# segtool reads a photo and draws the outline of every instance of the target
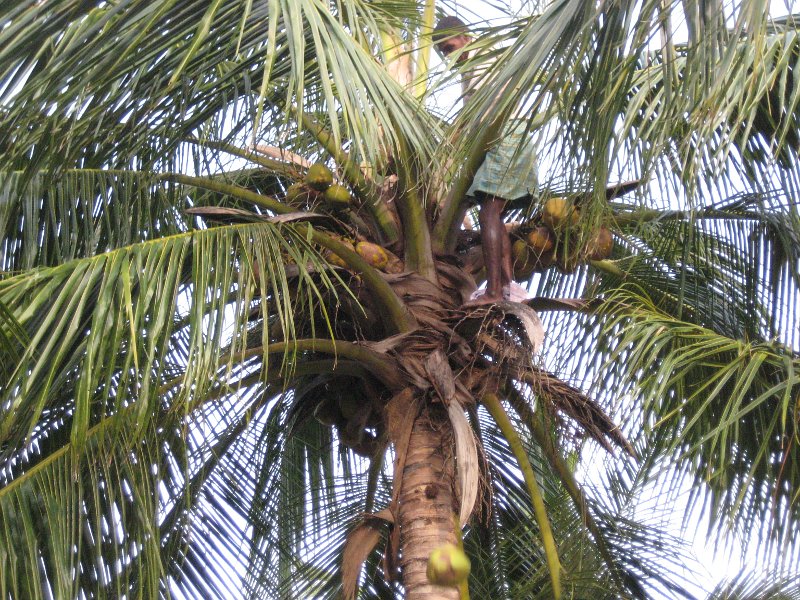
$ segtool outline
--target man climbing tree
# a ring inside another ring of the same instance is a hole
[[[489,304],[502,300],[520,300],[525,298],[525,291],[512,282],[513,275],[510,238],[501,218],[507,203],[530,195],[537,187],[537,172],[535,151],[532,143],[521,143],[526,133],[525,123],[518,117],[510,121],[509,126],[502,134],[497,143],[488,151],[484,160],[478,169],[467,193],[467,198],[477,200],[480,206],[478,219],[480,227],[482,250],[487,277],[486,289],[483,295],[479,292],[467,303],[473,305]],[[457,52],[458,56],[453,64],[460,64],[472,57],[473,52],[463,50],[473,40],[466,25],[459,17],[447,16],[438,21],[432,37],[438,51],[445,57]],[[481,74],[474,69],[462,75],[462,99],[466,104],[481,84]]]

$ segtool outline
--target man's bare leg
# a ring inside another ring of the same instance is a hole
[[[501,286],[503,298],[507,300],[510,298],[510,286],[513,280],[513,269],[510,237],[504,223],[502,221],[502,212],[499,219],[504,233],[502,237],[502,251],[501,256],[502,260],[501,267]]]
[[[472,305],[478,305],[495,303],[504,299],[504,293],[510,284],[512,277],[511,246],[509,236],[502,220],[502,212],[505,205],[505,200],[497,197],[487,197],[481,202],[478,219],[480,223],[482,251],[487,274],[487,286],[486,293],[467,304]]]

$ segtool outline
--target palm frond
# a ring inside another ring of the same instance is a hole
[[[0,173],[0,229],[3,241],[0,270],[11,274],[37,267],[54,266],[76,259],[91,256],[136,243],[185,232],[189,229],[189,220],[179,211],[184,199],[180,186],[163,186],[156,174],[131,171],[85,170],[68,171],[57,175],[44,172],[28,178],[23,172]]]
[[[705,489],[710,490],[710,505],[720,525],[726,523],[755,534],[747,538],[755,544],[774,551],[793,537],[796,525],[797,453],[793,439],[794,400],[800,383],[797,374],[800,361],[782,346],[766,342],[750,342],[728,338],[709,329],[682,321],[665,313],[639,291],[628,289],[617,292],[611,300],[621,308],[605,326],[606,335],[614,340],[613,361],[623,365],[612,371],[611,377],[623,376],[613,383],[620,394],[634,392],[642,398],[640,434],[647,437],[652,467],[661,464],[661,457],[670,457],[677,464],[691,465],[695,476],[695,500],[699,501]],[[762,518],[771,524],[766,535],[756,525]],[[758,439],[751,434],[759,430]]]
[[[298,287],[317,295],[316,284],[332,289],[332,281],[324,275],[325,265],[306,240],[289,226],[267,224],[231,226],[179,234],[7,278],[0,283],[2,301],[31,341],[18,350],[19,358],[13,365],[12,375],[3,383],[2,435],[5,459],[20,456],[40,424],[39,419],[50,408],[68,411],[73,444],[80,450],[94,422],[109,414],[134,413],[130,418],[143,428],[159,401],[159,385],[176,377],[170,365],[182,363],[179,380],[183,386],[186,403],[193,394],[201,398],[218,382],[221,352],[232,331],[224,320],[231,314],[237,324],[246,325],[250,305],[258,293],[271,295],[271,305],[287,337],[293,337],[292,316],[296,299],[302,311],[305,293],[291,299],[283,263],[289,256],[302,269]],[[247,346],[246,327],[236,338],[227,359],[232,366],[236,353]],[[183,335],[185,354],[168,344],[172,335]],[[314,282],[304,269],[310,260],[323,275]],[[262,281],[257,284],[253,274],[253,260],[259,262]],[[183,330],[173,328],[185,318]]]
[[[30,4],[23,20],[14,13],[0,17],[5,23],[14,16],[14,26],[0,31],[0,44],[8,50],[0,55],[0,92],[7,109],[0,114],[5,134],[0,142],[9,159],[27,170],[65,164],[84,167],[123,166],[133,160],[146,167],[170,159],[181,140],[194,135],[224,139],[266,123],[302,124],[303,113],[321,115],[338,147],[342,140],[353,140],[355,153],[373,163],[375,149],[399,139],[421,158],[431,154],[432,146],[423,112],[374,59],[369,41],[379,39],[381,25],[401,24],[415,13],[401,3],[367,3],[351,1],[328,6],[317,2],[276,2],[269,4],[229,1],[208,6],[200,1],[157,3],[129,0],[120,5],[75,6],[73,10],[56,10],[50,5]],[[32,121],[46,124],[39,128],[26,127]],[[35,160],[23,160],[31,150]]]

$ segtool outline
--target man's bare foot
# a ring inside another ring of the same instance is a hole
[[[525,288],[513,282],[508,285],[502,287],[502,296],[504,300],[512,302],[523,302],[530,298],[528,291]]]

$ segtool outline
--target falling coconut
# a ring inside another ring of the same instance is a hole
[[[453,544],[446,544],[434,550],[429,557],[427,568],[427,578],[432,584],[450,587],[456,587],[468,579],[471,567],[470,560],[461,548]]]
[[[326,190],[333,182],[333,176],[331,171],[323,164],[319,163],[314,163],[308,170],[304,180],[306,184],[313,189],[322,192]]]

